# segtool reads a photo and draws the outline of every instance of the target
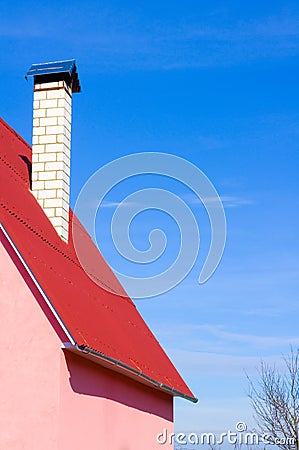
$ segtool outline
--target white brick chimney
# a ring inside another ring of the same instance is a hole
[[[33,119],[32,158],[32,192],[62,239],[67,242],[69,233],[69,207],[70,185],[70,158],[71,136],[72,92],[80,92],[80,86],[76,69],[75,60],[50,63],[38,64],[33,65],[25,77],[34,76]]]

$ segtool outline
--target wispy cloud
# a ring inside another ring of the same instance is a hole
[[[208,197],[204,198],[201,200],[193,194],[189,194],[179,195],[177,196],[187,203],[191,205],[204,205],[209,206],[218,205],[220,199],[225,209],[226,208],[237,208],[237,207],[253,205],[255,201],[245,198],[234,196]],[[100,207],[97,200],[91,201],[86,206],[87,209],[91,208],[95,208],[99,206],[99,210],[103,209],[115,209],[119,207],[124,208],[133,208],[138,207],[141,209],[147,206],[148,208],[148,203],[144,202],[133,202],[125,199],[118,201],[101,201]],[[167,210],[167,205],[165,205],[165,206]]]
[[[253,205],[255,201],[245,198],[244,198],[233,196],[225,196],[225,195],[220,197],[221,200],[225,208],[233,208],[243,206]],[[213,197],[211,197],[204,200],[209,204],[212,204],[218,201],[218,199]]]
[[[221,376],[240,376],[245,378],[245,372],[249,374],[256,374],[261,364],[261,360],[271,365],[275,364],[276,367],[281,370],[284,368],[284,362],[279,354],[271,356],[263,355],[247,356],[249,355],[239,355],[204,352],[200,352],[172,349],[168,349],[168,352],[177,366],[182,368],[190,375],[195,374],[214,375],[221,370]]]
[[[268,16],[263,19],[246,21],[242,20],[237,21],[230,25],[228,24],[224,28],[210,26],[196,27],[198,26],[186,27],[186,35],[192,38],[214,38],[220,41],[238,41],[249,38],[263,38],[267,39],[280,38],[295,38],[299,37],[299,17],[283,14],[280,16]]]
[[[180,35],[168,35],[168,42],[176,41],[179,50],[183,44],[189,44],[189,49],[192,49],[193,57],[193,62],[188,58],[192,56],[190,50],[185,54],[185,58],[178,58],[169,68],[177,68],[191,66],[229,66],[238,63],[247,63],[253,60],[273,59],[279,57],[292,56],[299,53],[299,16],[282,15],[275,17],[266,17],[263,19],[248,21],[237,21],[224,23],[224,25],[219,26],[211,24],[207,25],[199,23],[182,27]]]
[[[186,349],[191,349],[196,352],[209,352],[213,354],[220,354],[225,355],[229,354],[237,356],[244,354],[250,355],[250,359],[255,355],[260,355],[264,352],[265,355],[286,351],[292,346],[299,346],[299,335],[289,336],[279,336],[241,333],[229,331],[222,325],[206,324],[202,325],[181,323],[175,323],[172,325],[164,328],[158,329],[157,333],[165,343],[175,344],[178,350],[183,351]]]
[[[135,30],[134,35],[129,34],[118,37],[126,44],[122,46],[115,45],[118,40],[117,33],[114,37],[113,41],[104,48],[104,52],[109,51],[109,55],[119,56],[119,62],[136,68],[149,69],[161,68],[167,70],[187,68],[230,66],[237,64],[247,64],[251,61],[280,58],[297,55],[299,51],[299,17],[268,17],[257,21],[246,22],[241,21],[220,26],[214,25],[207,26],[203,23],[186,24],[173,28],[164,24],[154,23],[150,31],[142,30]],[[99,36],[89,37],[98,40]],[[122,55],[126,57],[126,61],[123,60]],[[216,144],[209,142],[212,146]]]
[[[0,36],[21,39],[30,39],[37,37],[41,40],[63,40],[65,47],[73,48],[74,39],[80,34],[80,40],[76,42],[76,50],[84,64],[90,64],[90,49],[93,53],[92,64],[93,70],[109,71],[116,67],[140,69],[167,69],[228,66],[254,61],[292,56],[299,54],[299,17],[295,14],[282,13],[278,15],[245,21],[239,18],[231,19],[227,14],[222,17],[220,12],[199,18],[195,21],[192,17],[179,19],[176,23],[155,19],[149,27],[141,25],[140,17],[135,12],[107,10],[94,11],[83,17],[75,10],[71,27],[65,19],[66,11],[60,6],[60,14],[51,14],[51,8],[44,10],[49,20],[41,26],[40,12],[24,11],[13,17],[5,16],[0,21]]]
[[[122,207],[120,208],[129,208],[134,206],[138,206],[138,204],[136,203],[131,202],[127,201],[121,202],[123,201],[116,202],[118,201],[103,201],[100,205],[100,209],[103,208],[110,208],[115,209],[120,206]]]
[[[192,194],[184,194],[182,197],[183,199],[191,204],[196,205],[204,205],[209,206],[218,205],[220,199],[225,209],[226,208],[237,208],[235,207],[254,205],[255,203],[253,200],[248,198],[228,195],[222,195],[218,197],[217,196],[211,197],[205,197],[201,199]]]
[[[236,333],[225,331],[224,327],[220,326],[210,325],[197,325],[195,328],[198,330],[205,331],[210,334],[222,340],[231,341],[235,343],[250,344],[248,345],[268,347],[271,346],[276,346],[299,345],[299,336],[280,337],[276,336],[264,336],[252,334]]]
[[[280,316],[281,316],[281,312],[278,308],[268,307],[264,306],[263,308],[258,308],[258,307],[242,311],[242,314],[246,316],[262,317],[269,318],[276,318]]]

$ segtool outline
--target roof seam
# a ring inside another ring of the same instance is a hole
[[[29,180],[23,176],[15,169],[0,155],[0,160],[8,167],[9,167],[10,170],[25,182],[28,182]]]

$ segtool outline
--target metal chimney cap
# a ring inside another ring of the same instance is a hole
[[[80,84],[76,67],[75,59],[71,59],[73,60],[68,60],[42,63],[32,64],[25,76],[25,80],[32,76],[34,77],[34,84],[38,83],[49,82],[54,79],[58,79],[65,80],[69,84],[72,89],[72,92],[80,92],[81,90]]]

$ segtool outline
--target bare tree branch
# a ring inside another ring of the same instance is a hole
[[[249,386],[249,391],[248,395],[251,400],[255,420],[257,424],[257,432],[261,435],[265,435],[282,450],[299,450],[299,437],[298,433],[299,417],[299,349],[295,353],[291,347],[290,354],[283,359],[285,364],[286,371],[281,375],[275,366],[271,366],[262,361],[257,379],[253,380],[247,375]]]

